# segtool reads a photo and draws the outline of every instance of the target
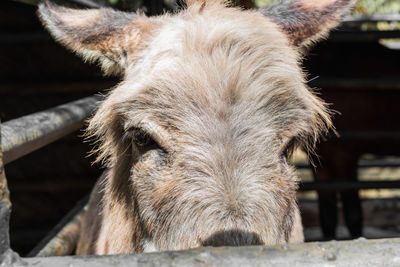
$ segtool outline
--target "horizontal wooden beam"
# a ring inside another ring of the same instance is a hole
[[[94,266],[98,267],[109,266],[190,266],[227,266],[231,267],[240,266],[305,266],[309,267],[318,266],[400,266],[400,238],[368,240],[361,238],[353,241],[338,241],[306,243],[271,247],[262,246],[240,247],[204,247],[181,251],[169,251],[153,253],[101,256],[82,256],[52,257],[14,258],[13,266],[32,266],[53,267],[82,266],[89,267]]]
[[[4,165],[49,144],[81,128],[85,121],[92,113],[101,97],[97,96],[92,96],[62,105],[40,112],[35,113],[12,120],[3,123],[1,128],[3,159]]]

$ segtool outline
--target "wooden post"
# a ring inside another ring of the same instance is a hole
[[[10,246],[9,237],[9,217],[10,213],[11,203],[9,199],[9,193],[7,185],[7,182],[4,169],[3,160],[3,156],[1,146],[1,134],[0,137],[0,264],[3,262],[6,252],[8,252]],[[0,133],[1,131],[1,122],[0,124]]]

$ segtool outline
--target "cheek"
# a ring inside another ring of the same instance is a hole
[[[167,154],[159,149],[154,149],[147,152],[138,156],[138,160],[136,162],[132,167],[131,171],[131,175],[133,184],[152,184],[157,181],[162,177],[161,173],[164,172],[167,167]]]
[[[156,215],[158,207],[160,204],[160,200],[166,197],[171,187],[162,186],[165,182],[166,176],[169,172],[169,166],[167,163],[167,154],[159,149],[146,152],[145,154],[139,156],[138,161],[133,166],[131,170],[131,182],[134,192],[136,192],[136,199],[140,214],[147,221],[153,220]]]
[[[279,165],[280,174],[282,182],[282,183],[287,184],[291,189],[293,186],[297,186],[298,178],[297,173],[295,168],[292,164],[285,162],[284,162]]]
[[[293,166],[286,165],[279,180],[278,180],[280,184],[279,183],[280,190],[279,194],[281,198],[282,198],[286,201],[285,202],[289,203],[294,199],[296,198],[296,194],[298,187],[298,178],[295,170]]]

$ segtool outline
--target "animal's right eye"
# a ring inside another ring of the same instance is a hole
[[[295,146],[295,138],[293,138],[287,143],[286,144],[281,151],[281,158],[285,160],[287,160],[291,155]]]

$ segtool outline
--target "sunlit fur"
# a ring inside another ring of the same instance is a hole
[[[83,221],[77,253],[111,254],[147,251],[184,249],[204,245],[272,245],[303,241],[302,225],[295,195],[298,183],[294,168],[287,162],[283,152],[292,139],[307,150],[312,149],[320,134],[325,132],[332,126],[325,104],[307,88],[299,63],[299,47],[294,46],[290,38],[277,23],[257,11],[244,11],[227,7],[216,1],[195,1],[189,3],[187,8],[177,14],[149,18],[141,17],[141,23],[125,22],[116,33],[105,36],[106,42],[99,37],[95,43],[77,41],[73,46],[65,41],[66,30],[57,37],[60,41],[80,53],[85,53],[85,49],[97,51],[96,46],[107,47],[104,43],[113,45],[108,57],[124,74],[123,82],[111,91],[90,122],[88,133],[97,141],[99,160],[108,169],[93,191],[88,213]],[[159,148],[144,150],[139,148],[132,137],[132,129],[140,129],[158,142]],[[131,31],[137,36],[132,49],[129,44]],[[65,9],[63,17],[74,11]],[[57,26],[47,25],[50,31]],[[42,18],[46,23],[52,19]]]

